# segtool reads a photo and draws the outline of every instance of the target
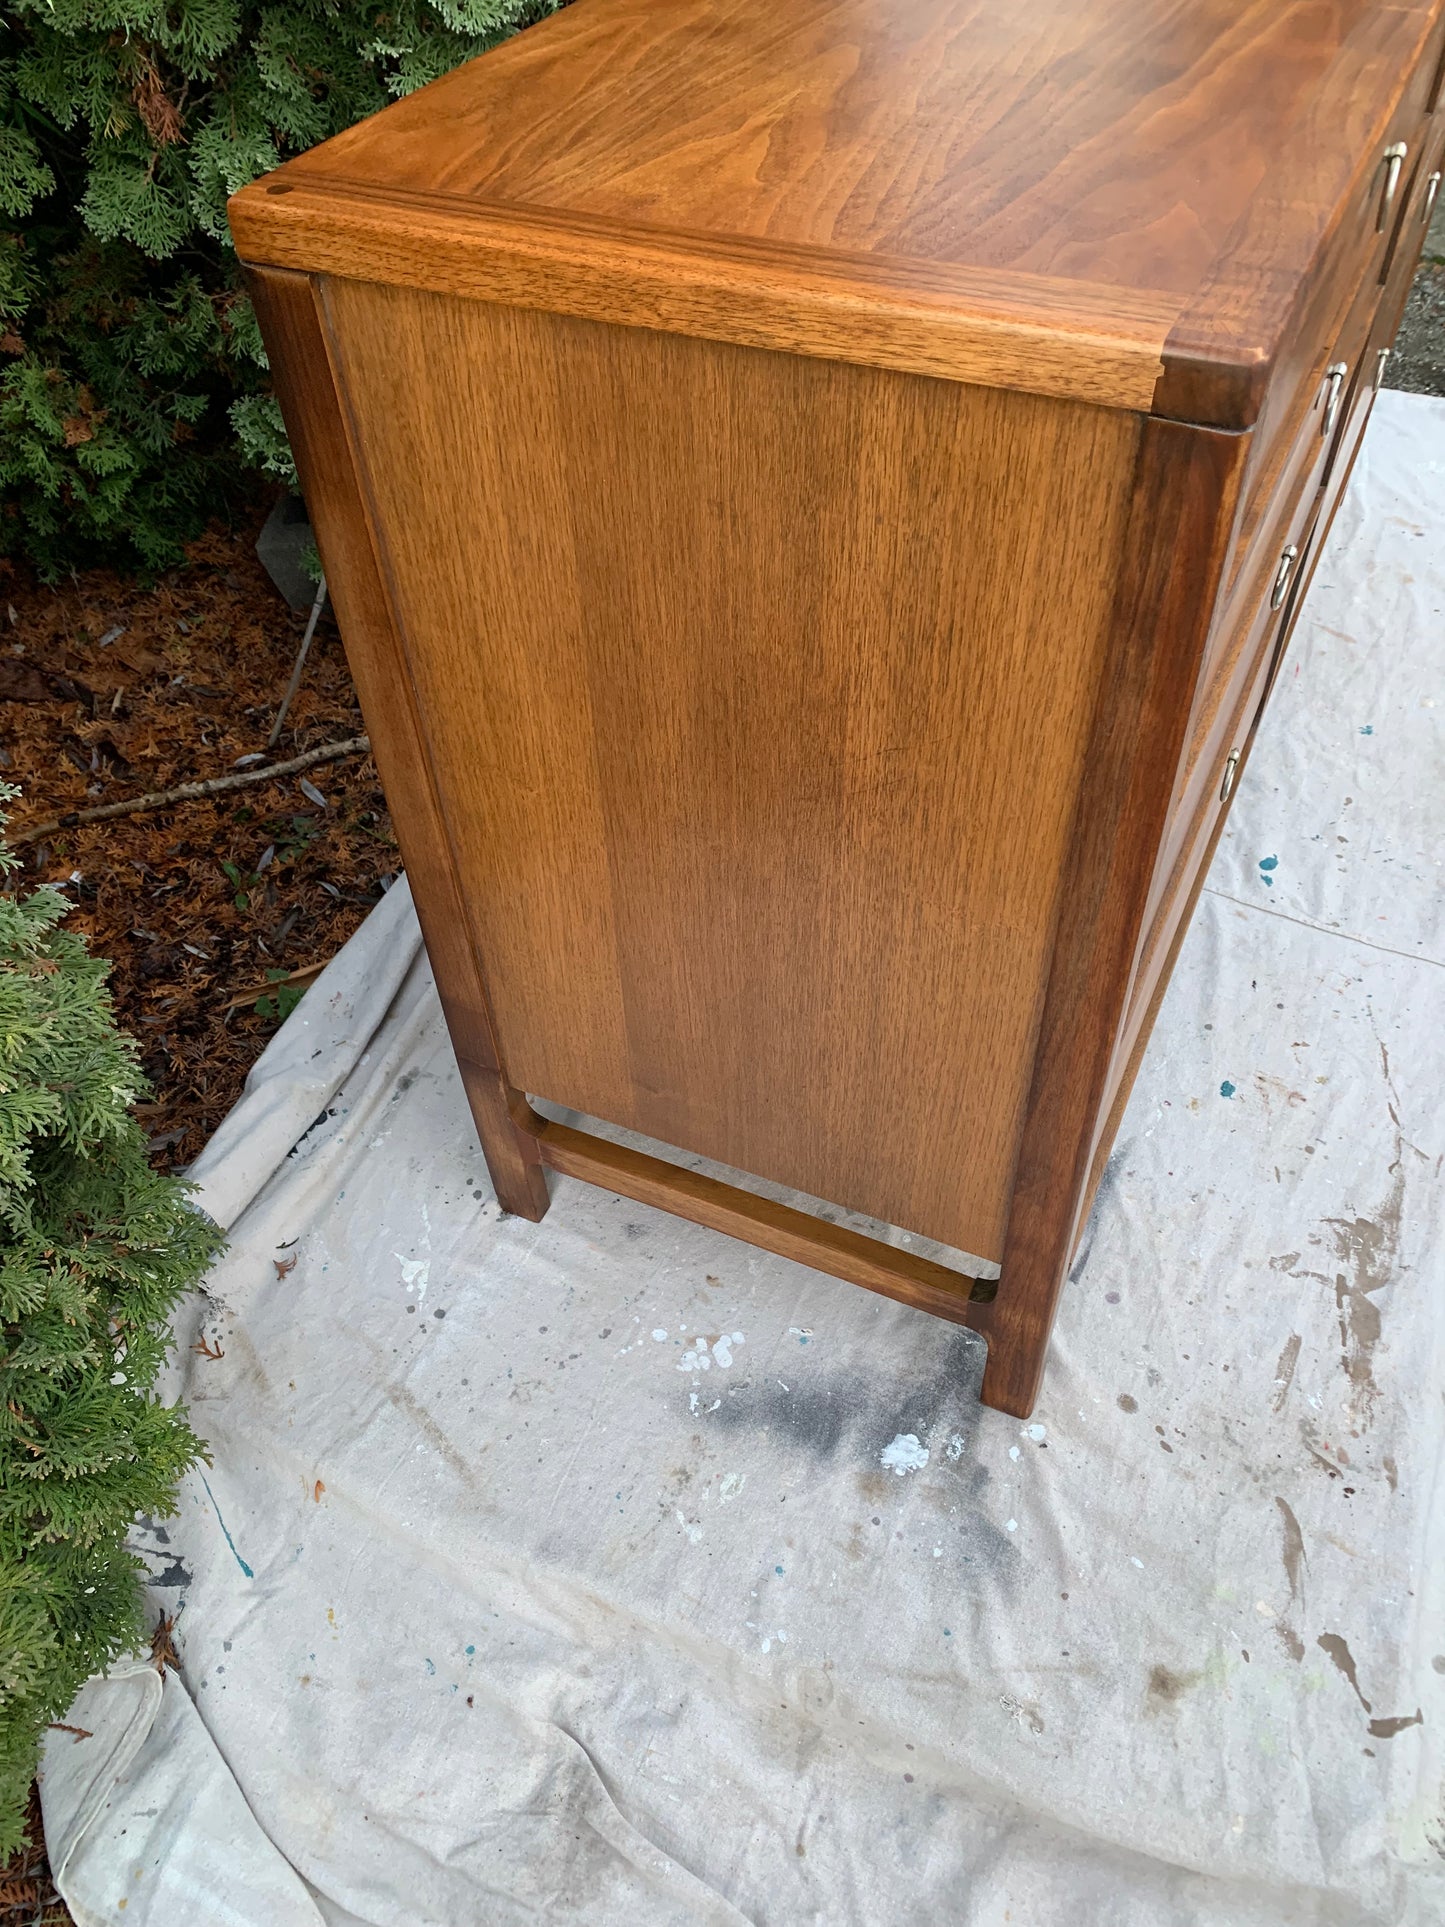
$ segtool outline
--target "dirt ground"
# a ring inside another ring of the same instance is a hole
[[[379,897],[399,865],[386,806],[369,755],[354,754],[228,794],[44,834],[22,846],[26,881],[58,883],[77,905],[71,922],[112,965],[118,1021],[138,1039],[155,1098],[141,1109],[159,1162],[175,1168],[190,1161],[238,1095],[248,1067],[301,988],[279,980],[328,960]],[[322,619],[280,743],[268,753],[267,739],[304,627],[256,562],[250,526],[232,535],[217,531],[194,546],[192,565],[147,588],[95,571],[49,589],[14,571],[0,578],[0,776],[20,787],[9,835],[16,841],[45,819],[197,780],[235,775],[364,733],[335,626]]]

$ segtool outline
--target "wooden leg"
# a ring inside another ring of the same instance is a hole
[[[1212,591],[1227,552],[1248,438],[1151,418],[1143,426],[1115,614],[1115,635],[1101,684],[1063,892],[993,1311],[982,1402],[1020,1417],[1029,1416],[1037,1396],[1056,1306],[1087,1213],[1090,1170],[1115,1047],[1124,1014],[1156,855],[1162,838],[1212,608]]]
[[[538,1142],[514,1121],[513,1111],[522,1100],[499,1072],[466,1051],[454,1028],[453,1039],[464,1084],[483,1153],[498,1202],[504,1211],[536,1223],[544,1217],[551,1202]]]
[[[988,1331],[988,1349],[979,1397],[982,1404],[1020,1418],[1030,1418],[1037,1400],[1048,1350],[1050,1325],[1037,1321],[1021,1323],[1015,1330],[995,1319]],[[1065,1261],[1056,1278],[1038,1281],[1035,1288],[1037,1295],[1056,1299],[1068,1267]]]
[[[516,1096],[501,1070],[482,976],[417,712],[400,627],[395,619],[370,521],[368,502],[330,357],[319,288],[310,278],[287,271],[255,270],[247,282],[268,343],[276,352],[276,387],[318,537],[383,783],[393,807],[428,951],[488,1170],[503,1210],[536,1222],[550,1203],[537,1142],[513,1120],[509,1106]]]

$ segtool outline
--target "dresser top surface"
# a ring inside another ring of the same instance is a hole
[[[284,212],[259,197],[294,190],[406,205],[426,217],[492,216],[524,229],[639,242],[685,263],[748,249],[780,276],[841,272],[931,289],[933,298],[1061,308],[1075,301],[1092,324],[1153,345],[1192,328],[1224,360],[1261,361],[1274,351],[1292,283],[1306,273],[1353,178],[1370,163],[1408,74],[1432,49],[1440,0],[581,0],[578,0],[575,4],[309,153],[243,195],[242,254],[268,260],[260,234]]]

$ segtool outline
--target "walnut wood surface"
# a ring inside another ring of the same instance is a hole
[[[986,1333],[985,1401],[1023,1415],[1033,1406],[1059,1290],[1226,810],[1217,787],[1227,744],[1247,750],[1357,445],[1420,241],[1424,182],[1445,144],[1430,98],[1445,50],[1443,0],[801,0],[580,0],[566,12],[242,193],[231,206],[286,415],[483,1147],[503,1205],[535,1219],[548,1207],[544,1166],[604,1184]],[[993,1302],[941,1266],[537,1115],[523,1091],[1003,1263]],[[1267,595],[1283,541],[1301,548],[1300,582],[1279,615]],[[1406,145],[1398,198],[1383,219],[1382,152]],[[1326,434],[1324,370],[1345,364],[1339,425]]]
[[[411,696],[311,281],[295,275],[262,269],[248,274],[248,285],[272,359],[274,380],[382,779],[394,816],[430,959],[444,994],[445,1015],[498,1199],[508,1211],[536,1220],[547,1210],[547,1187],[535,1143],[512,1124],[476,947],[431,779],[431,761]]]
[[[1159,377],[1163,342],[1178,305],[1171,299],[1072,281],[887,258],[801,251],[762,241],[625,230],[593,220],[503,209],[465,210],[437,195],[359,190],[348,183],[315,183],[287,176],[239,195],[231,204],[232,226],[242,257],[348,277],[765,348],[1125,407],[1147,408]]]
[[[1290,323],[1358,184],[1365,202],[1378,147],[1400,119],[1422,112],[1434,64],[1439,0],[792,0],[576,0],[573,6],[297,160],[236,198],[231,219],[244,258],[819,354],[1144,407],[1159,378],[1156,412],[1229,426],[1252,420]],[[1076,315],[1059,301],[1060,284],[1078,288]]]
[[[991,1259],[997,1258],[1064,862],[1102,655],[1139,418],[1036,398],[336,281],[325,298],[461,888],[476,924],[508,1077],[525,1090]]]
[[[520,1104],[515,1115],[533,1137],[546,1164],[559,1172],[602,1186],[638,1202],[664,1209],[952,1322],[988,1330],[995,1285],[953,1271],[933,1261],[699,1173],[551,1120]]]
[[[1087,760],[1088,782],[1079,799],[1003,1254],[983,1395],[988,1403],[1025,1416],[1037,1397],[1048,1333],[1086,1205],[1094,1124],[1121,1022],[1148,888],[1169,806],[1198,666],[1233,522],[1248,437],[1150,419],[1139,447],[1107,668],[1099,689]]]

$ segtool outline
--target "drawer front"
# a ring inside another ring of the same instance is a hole
[[[1353,192],[1336,215],[1318,273],[1313,274],[1275,368],[1254,429],[1254,450],[1245,479],[1237,542],[1227,591],[1249,573],[1253,547],[1274,506],[1303,420],[1315,407],[1328,370],[1344,360],[1351,381],[1374,318],[1373,306],[1402,249],[1408,251],[1430,171],[1438,160],[1444,116],[1431,116],[1429,102],[1439,60],[1445,57],[1445,16],[1441,15],[1424,59],[1411,76],[1368,164],[1359,170]]]
[[[1312,543],[1308,564],[1300,579],[1300,600],[1306,594],[1357,455],[1374,402],[1382,382],[1425,238],[1445,167],[1445,114],[1443,110],[1429,121],[1418,165],[1401,217],[1387,281],[1380,293],[1370,337],[1356,364],[1340,430],[1325,471],[1317,540]]]
[[[1278,551],[1253,585],[1253,598],[1216,642],[1201,681],[1172,810],[1155,868],[1128,1005],[1123,1046],[1126,1056],[1133,1025],[1147,1005],[1153,979],[1168,952],[1174,926],[1188,896],[1198,855],[1209,848],[1218,818],[1226,812],[1302,599],[1301,587],[1319,518],[1320,494],[1313,489],[1299,500]]]
[[[1231,633],[1266,554],[1278,554],[1298,505],[1321,485],[1334,462],[1351,396],[1365,361],[1381,293],[1372,278],[1361,284],[1340,328],[1319,351],[1284,432],[1278,434],[1259,465],[1238,520],[1223,583],[1216,634]]]

